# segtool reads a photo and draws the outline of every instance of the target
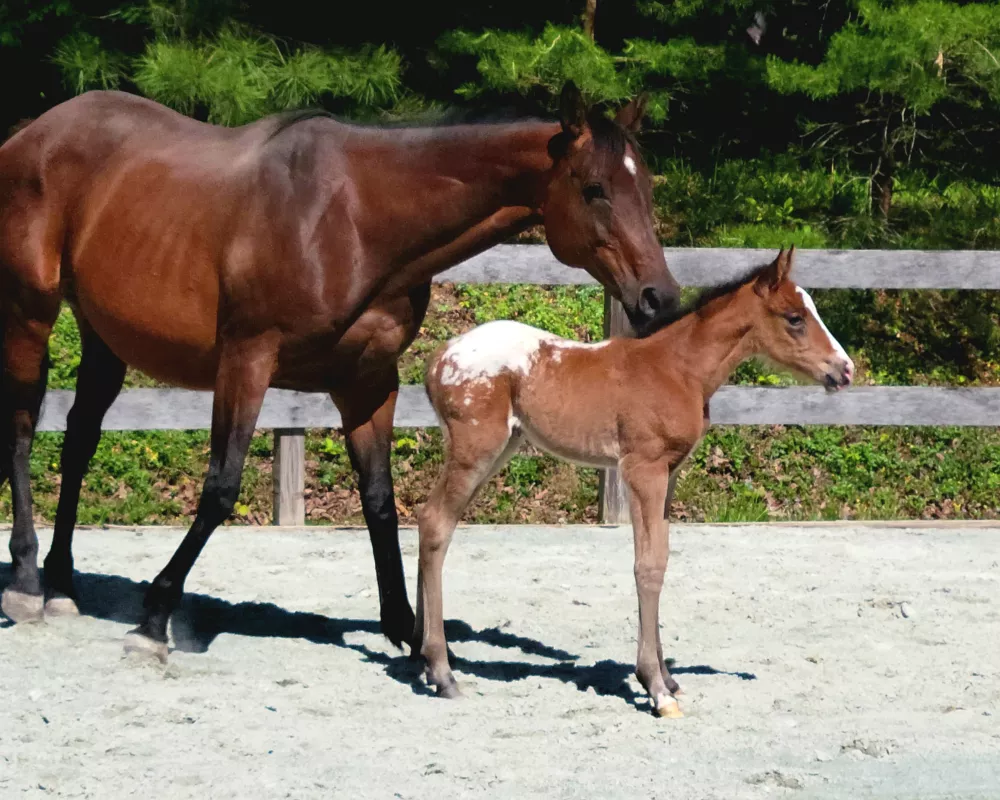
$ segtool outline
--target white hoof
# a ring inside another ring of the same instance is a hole
[[[32,595],[7,588],[3,593],[0,603],[0,608],[11,621],[18,624],[43,621],[44,617],[44,599],[42,595]]]

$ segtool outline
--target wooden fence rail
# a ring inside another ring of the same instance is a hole
[[[723,386],[712,400],[713,424],[1000,426],[1000,388],[904,387],[858,387],[831,396],[818,387],[769,387]],[[1000,251],[840,251],[804,250],[797,253],[795,279],[806,288],[957,289],[1000,289]],[[304,437],[306,428],[335,428],[341,425],[340,415],[328,396],[271,389],[267,395],[256,427],[275,430],[273,521],[280,526],[304,524]],[[507,245],[494,248],[437,277],[435,282],[490,283],[553,285],[597,285],[588,273],[559,265],[545,246]],[[104,430],[165,430],[210,428],[212,393],[173,389],[134,389],[123,392],[106,414]],[[683,286],[708,286],[730,279],[774,257],[774,250],[706,248],[666,248],[665,253],[672,272]],[[439,424],[421,386],[402,387],[395,415],[396,427],[435,427]],[[601,479],[601,515],[604,522],[628,522],[628,495],[615,470],[607,470]],[[63,431],[73,399],[72,391],[49,391],[39,421],[39,431]],[[605,334],[622,334],[627,326],[620,305],[605,294]]]

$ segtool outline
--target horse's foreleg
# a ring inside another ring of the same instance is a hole
[[[59,308],[58,297],[39,303],[38,314],[30,319],[17,318],[9,319],[3,340],[3,375],[0,381],[0,424],[4,427],[0,461],[5,463],[10,477],[14,520],[9,546],[12,559],[13,581],[4,591],[0,603],[3,613],[14,622],[39,621],[43,616],[43,601],[37,561],[38,541],[33,522],[33,501],[30,484],[30,457],[35,430],[45,393],[49,363],[47,348],[48,339]]]
[[[394,371],[378,380],[359,382],[361,387],[350,393],[335,393],[331,396],[341,411],[349,458],[358,476],[362,509],[369,532],[375,564],[380,606],[380,624],[382,632],[397,648],[410,641],[414,628],[414,613],[408,599],[399,542],[398,525],[390,463],[394,411],[398,392],[398,374]]]
[[[46,593],[45,614],[50,615],[74,615],[78,613],[73,582],[72,538],[76,521],[82,483],[100,440],[103,418],[121,391],[127,367],[85,323],[81,321],[82,343],[82,357],[78,372],[74,404],[68,415],[66,433],[61,456],[61,483],[52,544],[44,562],[44,578]]]
[[[264,335],[250,340],[223,342],[214,394],[210,464],[194,523],[171,559],[149,587],[144,600],[144,620],[126,636],[125,649],[149,652],[165,662],[167,655],[167,627],[170,616],[180,603],[186,578],[213,531],[230,516],[238,499],[244,462],[264,397],[274,371],[279,341],[276,335]]]
[[[631,492],[631,514],[634,534],[635,562],[634,571],[637,589],[639,614],[639,638],[637,651],[636,676],[651,698],[654,710],[658,715],[671,717],[682,716],[673,694],[679,688],[666,670],[659,633],[659,604],[669,551],[667,522],[663,518],[668,483],[667,468],[665,461],[645,462],[634,456],[628,456],[622,460],[622,472]]]

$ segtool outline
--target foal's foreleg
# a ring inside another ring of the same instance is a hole
[[[664,663],[659,631],[659,604],[669,551],[667,522],[662,518],[667,492],[668,477],[666,461],[646,462],[634,456],[627,456],[622,461],[622,474],[629,486],[631,495],[631,512],[634,536],[635,558],[634,570],[638,596],[639,618],[639,638],[637,651],[636,676],[651,698],[654,710],[659,716],[681,717],[680,709],[672,694],[679,688],[669,675]]]
[[[76,521],[82,483],[100,441],[103,418],[121,391],[126,373],[126,366],[82,319],[78,321],[82,336],[82,357],[78,372],[74,403],[68,415],[66,433],[61,456],[61,482],[52,543],[44,564],[44,578],[47,598],[44,612],[48,615],[74,615],[78,613],[73,582],[72,538]]]
[[[333,398],[342,414],[348,453],[352,465],[358,475],[362,509],[369,532],[375,563],[380,605],[380,625],[382,633],[399,648],[405,642],[409,643],[414,629],[414,613],[408,599],[399,542],[398,525],[390,463],[394,412],[398,391],[398,374],[394,371],[379,380],[366,381],[351,394],[335,393]]]
[[[244,462],[264,397],[274,371],[279,341],[275,335],[262,335],[249,340],[223,342],[214,395],[211,440],[211,460],[194,523],[169,562],[151,584],[144,599],[145,614],[141,624],[127,635],[124,649],[151,653],[164,662],[167,657],[167,626],[171,615],[180,603],[186,579],[198,556],[214,530],[230,516],[238,499]]]

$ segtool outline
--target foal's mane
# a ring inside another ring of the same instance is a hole
[[[703,289],[694,299],[683,305],[661,313],[636,330],[637,338],[646,338],[669,326],[683,318],[700,310],[713,301],[719,298],[732,293],[755,280],[766,270],[771,267],[773,262],[768,262],[752,268],[742,275],[722,283]]]

